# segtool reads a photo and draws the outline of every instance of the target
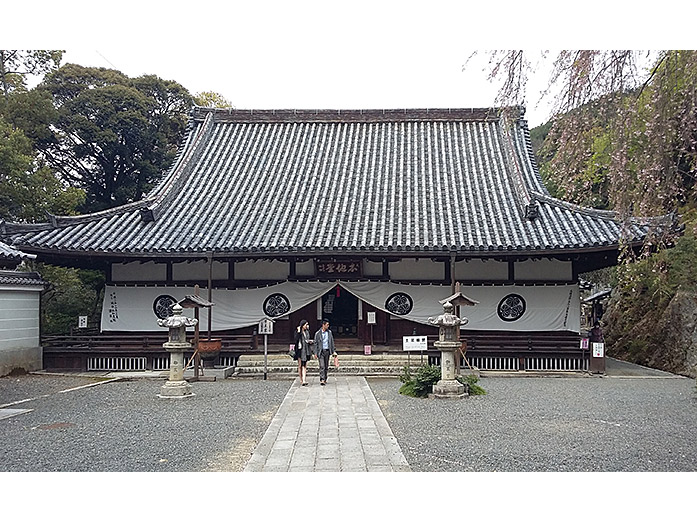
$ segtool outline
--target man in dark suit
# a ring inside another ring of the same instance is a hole
[[[314,337],[314,352],[319,361],[319,365],[320,385],[326,385],[329,362],[330,356],[337,356],[333,335],[329,327],[329,320],[323,319],[321,328],[316,333]]]

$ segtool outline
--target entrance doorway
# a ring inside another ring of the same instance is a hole
[[[330,327],[335,337],[345,338],[348,337],[357,337],[358,333],[358,298],[353,295],[341,287],[337,286],[322,297],[322,316],[330,321]]]

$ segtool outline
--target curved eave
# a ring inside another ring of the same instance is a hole
[[[443,257],[488,258],[514,258],[570,256],[619,251],[619,244],[605,244],[571,248],[567,247],[515,248],[495,248],[445,249],[420,248],[404,249],[376,248],[363,250],[334,248],[330,249],[299,249],[295,248],[273,249],[261,249],[255,248],[226,251],[212,251],[213,258],[218,259],[246,258],[305,257],[309,258],[333,256],[372,257],[407,257],[426,258]],[[56,259],[63,258],[75,259],[83,257],[103,259],[134,259],[132,260],[159,258],[166,259],[200,259],[210,257],[211,251],[132,251],[127,252],[111,251],[91,251],[43,249],[30,246],[21,246],[25,251],[29,251],[39,256],[48,256]],[[633,248],[642,245],[643,240],[636,240],[627,244]]]

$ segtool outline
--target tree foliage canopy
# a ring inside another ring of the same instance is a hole
[[[695,103],[695,90],[697,86],[697,51],[646,51],[604,50],[572,51],[566,50],[559,53],[554,60],[547,96],[556,89],[553,107],[554,114],[547,138],[540,151],[543,177],[559,196],[582,204],[614,209],[627,218],[632,215],[644,216],[676,212],[689,201],[694,201],[693,187],[696,168],[697,110]],[[523,51],[500,51],[491,54],[492,78],[505,76],[499,102],[509,105],[520,104],[523,98],[530,61]]]
[[[219,108],[234,108],[234,105],[222,95],[219,93],[211,91],[205,91],[196,94],[194,98],[195,104],[202,107]]]
[[[41,75],[49,72],[59,67],[63,52],[58,50],[0,50],[0,84],[3,94],[6,96],[12,91],[26,88],[26,77],[32,75]]]
[[[36,154],[34,143],[36,139],[48,136],[47,130],[55,115],[51,110],[50,99],[34,90],[28,91],[26,87],[27,76],[44,74],[57,68],[63,51],[34,51],[0,50],[0,81],[2,85],[0,92],[0,219],[24,222],[45,221],[47,213],[56,214],[73,214],[76,207],[84,201],[84,191],[63,184]]]
[[[43,108],[31,114],[24,113],[24,123],[36,146],[45,160],[68,185],[84,189],[87,195],[86,203],[81,211],[94,211],[138,200],[149,190],[161,174],[171,163],[184,136],[187,114],[193,99],[184,87],[173,81],[166,81],[151,75],[131,79],[119,71],[101,68],[88,68],[73,64],[68,64],[53,72],[49,73],[38,87],[34,106]],[[42,120],[41,115],[53,115]]]

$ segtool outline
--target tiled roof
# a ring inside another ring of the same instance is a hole
[[[454,253],[470,255],[616,249],[623,226],[613,213],[583,208],[552,198],[542,184],[533,156],[526,123],[522,117],[506,120],[494,109],[355,111],[244,111],[196,108],[192,113],[189,132],[176,163],[144,200],[98,213],[76,217],[54,217],[52,223],[28,226],[5,224],[5,232],[14,235],[15,244],[31,252],[61,250],[74,253],[135,256],[151,254],[193,256],[215,250],[216,255],[270,254],[385,253]],[[639,241],[648,228],[633,223],[626,231],[629,241]]]
[[[19,261],[25,259],[32,259],[36,257],[35,255],[30,255],[18,250],[13,248],[9,245],[0,241],[0,260],[13,260]]]
[[[4,270],[0,270],[0,285],[11,285],[34,286],[44,286],[46,283],[37,272],[23,272]]]

